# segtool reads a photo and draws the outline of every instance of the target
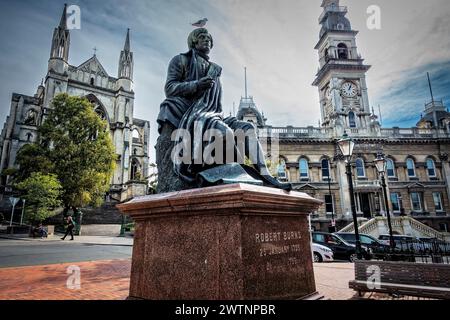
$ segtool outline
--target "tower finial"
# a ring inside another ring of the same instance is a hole
[[[59,27],[64,30],[67,30],[67,4],[64,4],[64,8],[60,22]]]
[[[130,44],[130,30],[128,27],[127,32],[127,33],[124,49],[124,51],[130,52],[131,47]]]
[[[244,67],[245,75],[245,96],[246,100],[248,98],[247,83],[247,69],[248,68]]]
[[[431,95],[432,101],[433,104],[434,102],[434,98],[432,88],[430,77],[429,72],[427,72],[428,82]]]

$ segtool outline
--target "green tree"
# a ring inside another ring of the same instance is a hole
[[[63,188],[62,198],[66,214],[71,206],[75,212],[77,208],[89,205],[98,206],[103,202],[104,195],[109,188],[111,178],[114,170],[115,158],[115,153],[107,122],[101,119],[94,110],[92,105],[87,99],[61,94],[53,99],[52,108],[43,124],[39,129],[41,145],[47,151],[48,157],[54,167],[52,171],[57,175]]]
[[[40,173],[32,173],[28,178],[16,185],[16,186],[22,193],[22,198],[26,200],[25,205],[25,210],[26,218],[32,223],[39,223],[55,214],[53,210],[61,205],[60,197],[62,189],[62,187],[56,176],[51,174],[47,175]]]
[[[32,173],[36,172],[40,172],[44,174],[48,174],[52,172],[54,168],[53,164],[50,160],[48,156],[48,152],[38,144],[25,144],[19,151],[17,155],[16,162],[20,168],[14,175],[14,181],[18,183],[25,180],[30,177]]]

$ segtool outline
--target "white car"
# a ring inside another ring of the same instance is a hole
[[[325,262],[329,262],[334,261],[334,258],[332,250],[325,246],[319,244],[313,243],[311,245],[313,255],[313,259],[314,263]]]

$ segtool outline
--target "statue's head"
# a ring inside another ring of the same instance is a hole
[[[211,35],[209,33],[207,29],[203,28],[198,28],[193,31],[190,34],[188,38],[188,43],[189,49],[195,49],[208,55],[210,51],[213,47],[213,39]]]

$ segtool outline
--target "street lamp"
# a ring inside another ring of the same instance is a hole
[[[383,191],[384,198],[387,218],[390,238],[390,246],[392,250],[394,249],[395,245],[394,241],[392,228],[390,216],[390,212],[387,192],[386,187],[387,187],[385,178],[386,166],[386,161],[384,157],[380,154],[379,154],[377,158],[374,162],[379,175],[381,179],[381,183]]]
[[[350,161],[352,156],[355,144],[353,140],[348,136],[346,132],[344,132],[344,136],[337,143],[342,153],[345,158],[346,166],[346,171],[349,187],[351,207],[355,232],[356,246],[356,253],[358,259],[362,259],[362,252],[360,239],[359,234],[355,202],[352,176],[351,165]]]

